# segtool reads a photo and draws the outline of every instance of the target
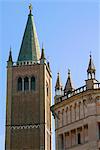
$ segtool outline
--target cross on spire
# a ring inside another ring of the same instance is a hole
[[[33,7],[32,9],[32,4],[29,5],[30,14],[31,14]]]

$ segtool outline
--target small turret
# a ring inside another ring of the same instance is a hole
[[[55,89],[55,96],[61,96],[63,93],[63,88],[60,77],[60,74],[58,73],[56,84]]]
[[[65,95],[71,93],[74,89],[72,83],[70,74],[70,70],[68,68],[68,76],[67,81],[65,85],[64,92]]]
[[[7,66],[13,66],[13,62],[12,55],[11,47],[10,46],[9,57],[7,62]]]
[[[93,62],[91,54],[90,53],[90,58],[88,67],[87,72],[87,77],[88,79],[86,81],[86,88],[89,89],[93,89],[94,87],[94,83],[97,83],[98,82],[95,77],[95,73],[96,71],[95,66]]]
[[[87,72],[88,79],[95,79],[95,70],[96,72],[95,66],[93,62],[91,54],[90,53],[90,58],[88,67]]]

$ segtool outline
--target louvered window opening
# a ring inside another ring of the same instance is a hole
[[[23,78],[19,77],[17,81],[17,91],[24,91],[22,92],[27,91],[35,91],[36,89],[36,80],[34,76],[30,77],[27,77]]]

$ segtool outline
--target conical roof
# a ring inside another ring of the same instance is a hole
[[[88,67],[87,71],[88,73],[92,73],[96,71],[95,66],[93,62],[91,54],[90,53],[90,58]]]
[[[62,82],[61,84],[60,74],[58,73],[56,82],[55,89],[58,89],[62,88]]]
[[[31,5],[29,6],[30,12],[31,13],[29,13],[27,22],[24,34],[22,41],[22,42],[18,58],[18,61],[38,61],[40,58],[40,48],[38,39],[36,30],[33,16],[31,12],[32,11],[32,7]]]
[[[67,81],[65,85],[64,92],[67,93],[71,92],[74,88],[73,87],[72,80],[71,82],[70,70],[68,70],[68,76]]]

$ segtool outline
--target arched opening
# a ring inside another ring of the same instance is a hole
[[[81,134],[79,132],[77,135],[78,144],[81,144]]]
[[[35,76],[31,77],[31,90],[35,90],[35,77],[33,77]]]
[[[25,92],[27,90],[29,90],[29,81],[28,77],[25,77],[24,80],[24,88]]]
[[[17,87],[18,91],[22,91],[22,78],[20,77],[18,78]]]

